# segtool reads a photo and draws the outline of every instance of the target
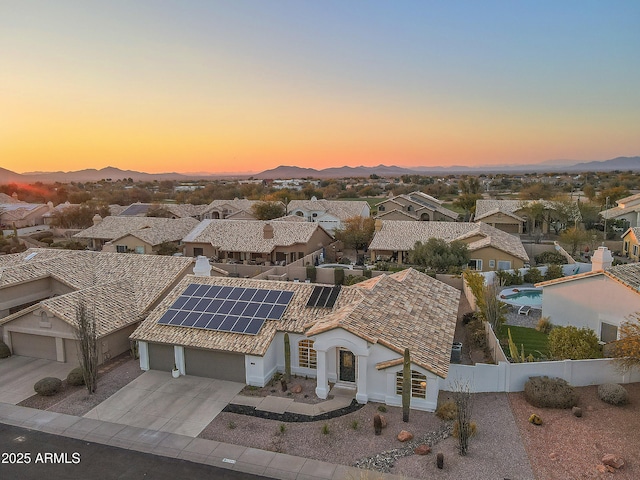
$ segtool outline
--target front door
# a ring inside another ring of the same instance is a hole
[[[355,382],[355,355],[351,352],[347,350],[339,350],[339,381],[344,382]]]

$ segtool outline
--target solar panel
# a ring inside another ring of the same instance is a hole
[[[341,286],[339,285],[337,286],[332,288],[331,292],[329,296],[325,305],[328,308],[333,308],[334,305],[341,290]]]
[[[316,306],[321,307],[325,307],[330,293],[331,293],[331,287],[323,287],[323,288],[318,298],[318,300]]]
[[[316,286],[312,292],[310,297],[307,303],[307,307],[331,308],[334,306],[341,288],[339,285],[334,287],[324,286]]]
[[[323,287],[316,286],[312,292],[312,293],[307,303],[307,307],[315,307],[317,302],[317,300],[323,288]]]
[[[247,334],[257,334],[267,319],[280,320],[284,314],[288,305],[293,297],[293,291],[273,290],[226,286],[222,287],[199,284],[189,284],[181,294],[158,321],[158,324],[188,327]]]

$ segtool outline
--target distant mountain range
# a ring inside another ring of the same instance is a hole
[[[628,170],[640,172],[640,156],[633,157],[620,157],[603,161],[578,162],[567,160],[555,160],[531,165],[500,165],[477,167],[458,166],[444,167],[414,167],[410,168],[380,165],[369,167],[364,166],[354,167],[334,167],[320,170],[290,166],[281,166],[252,175],[255,179],[324,178],[368,177],[373,174],[382,177],[395,177],[407,174],[439,175],[465,173],[469,174],[502,172],[507,173],[537,173],[603,171]],[[156,181],[168,180],[185,181],[202,179],[207,180],[219,178],[246,178],[251,175],[208,175],[172,173],[153,174],[109,167],[101,169],[88,169],[71,172],[34,172],[19,174],[0,167],[0,184],[41,182],[46,183],[88,182],[109,179],[114,181],[130,178],[135,181]]]

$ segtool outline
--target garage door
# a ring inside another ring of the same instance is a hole
[[[185,360],[186,374],[191,375],[232,381],[246,383],[245,362],[244,355],[224,352],[214,352],[205,350],[191,349],[186,348],[185,351]]]
[[[27,334],[15,332],[11,332],[11,341],[14,355],[18,355],[53,360],[57,360],[55,338],[46,336]]]
[[[161,370],[169,372],[173,369],[175,363],[174,348],[172,345],[156,344],[151,343],[148,344],[149,362],[150,369],[155,370]]]

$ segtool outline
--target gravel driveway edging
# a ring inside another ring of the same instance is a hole
[[[226,412],[251,416],[288,423],[291,422],[311,422],[325,420],[342,416],[356,411],[362,408],[365,404],[360,404],[354,399],[349,406],[314,416],[286,412],[282,414],[260,410],[256,410],[256,407],[234,404],[228,404],[222,411]]]

